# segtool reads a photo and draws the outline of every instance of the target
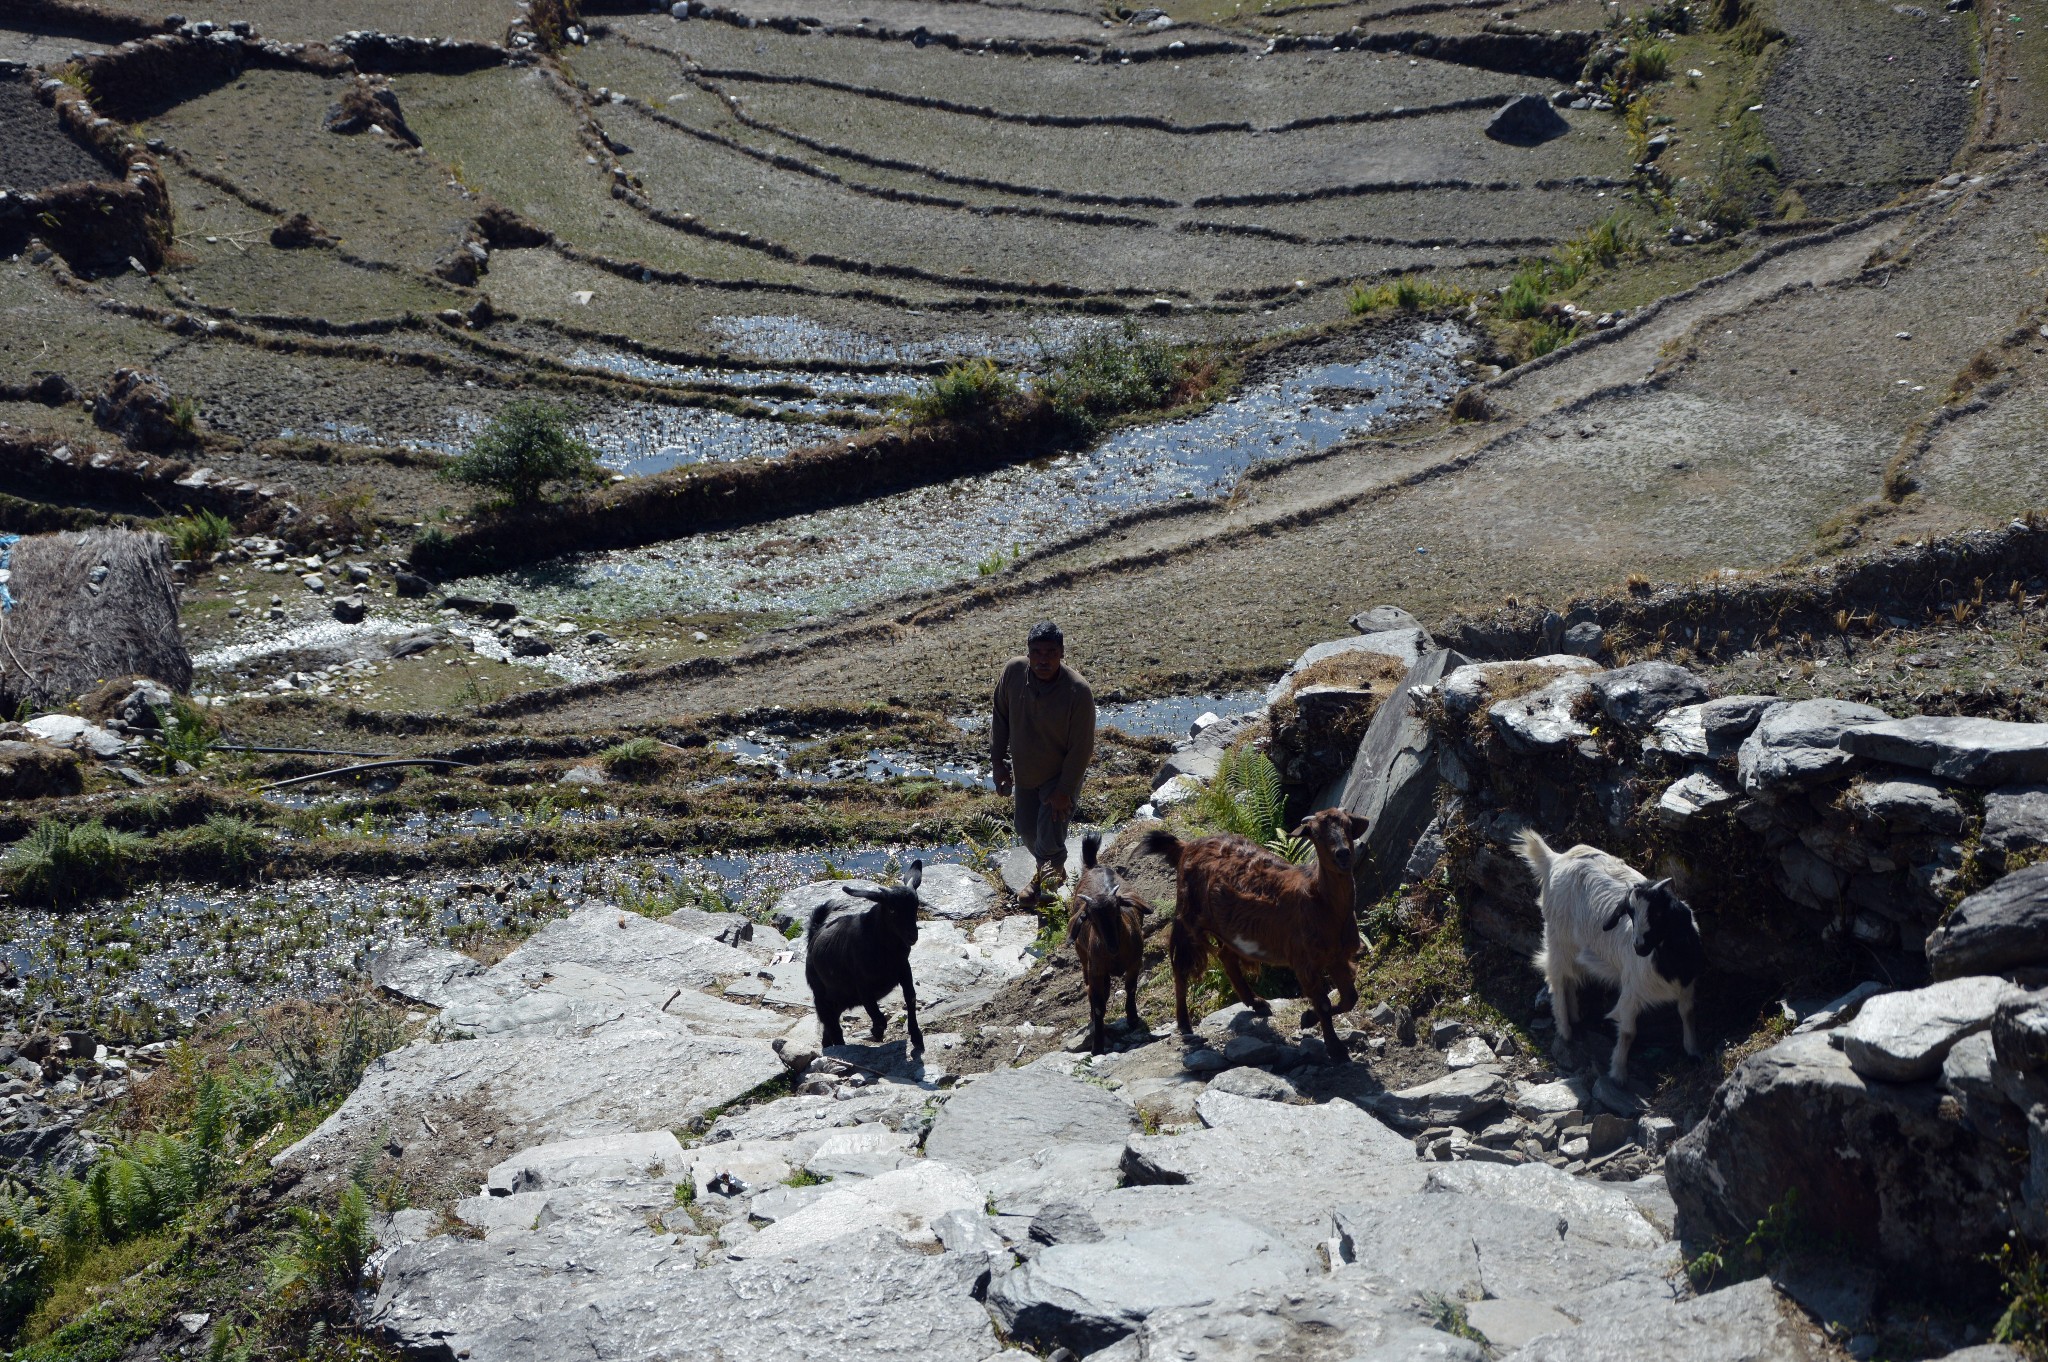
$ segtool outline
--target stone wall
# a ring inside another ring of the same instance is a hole
[[[1420,699],[1420,716],[1435,735],[1449,873],[1467,896],[1481,931],[1519,949],[1533,946],[1540,931],[1532,881],[1511,848],[1515,834],[1532,825],[1556,845],[1590,841],[1658,877],[1670,876],[1699,915],[1710,959],[1720,969],[1786,981],[1817,975],[1838,959],[1906,983],[1928,978],[1927,935],[1962,896],[2048,845],[2048,731],[2048,726],[1926,716],[1895,720],[1871,707],[1830,699],[1783,702],[1767,696],[1710,697],[1704,679],[1670,663],[1652,662],[1606,671],[1577,656],[1557,656],[1460,668]]]

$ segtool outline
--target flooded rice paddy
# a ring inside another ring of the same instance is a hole
[[[782,618],[814,618],[903,593],[998,572],[1032,549],[1074,537],[1126,513],[1173,499],[1222,495],[1253,463],[1314,453],[1419,409],[1442,404],[1460,383],[1455,359],[1469,342],[1463,330],[1436,323],[1355,362],[1318,364],[1248,387],[1229,400],[1183,420],[1125,428],[1087,450],[883,497],[867,503],[457,583],[455,590],[514,600],[533,615],[620,618],[679,612],[769,613]]]

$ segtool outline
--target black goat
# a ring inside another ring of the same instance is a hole
[[[907,1029],[913,1053],[923,1053],[923,1038],[916,1014],[916,998],[908,955],[918,939],[918,890],[923,863],[914,860],[903,884],[876,889],[845,888],[846,894],[869,901],[868,906],[852,910],[833,903],[820,904],[811,915],[807,931],[806,972],[826,1048],[846,1044],[840,1014],[857,1004],[865,1009],[872,1022],[871,1040],[880,1042],[887,1026],[878,1002],[899,985],[907,1011]]]

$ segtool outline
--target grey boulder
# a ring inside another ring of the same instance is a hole
[[[1880,994],[1866,1001],[1853,1020],[1829,1033],[1860,1077],[1905,1084],[1935,1077],[1953,1044],[1967,1036],[1987,1029],[1999,1004],[2013,992],[2012,985],[1996,977],[1973,976],[1948,980],[1919,989]]]
[[[1658,818],[1666,827],[1683,827],[1708,814],[1728,808],[1740,795],[1740,791],[1711,768],[1703,766],[1695,769],[1671,784],[1660,796],[1656,808]]]
[[[1979,840],[1981,850],[1995,854],[2000,860],[2014,853],[2048,845],[2048,785],[2034,784],[2011,786],[1990,791],[1985,798],[1984,817]]]
[[[1381,605],[1367,609],[1351,616],[1347,622],[1360,634],[1371,634],[1395,630],[1424,628],[1420,620],[1399,606]]]
[[[1353,873],[1375,898],[1398,883],[1410,853],[1434,814],[1437,784],[1435,736],[1416,710],[1415,691],[1436,682],[1465,662],[1458,653],[1442,650],[1427,654],[1412,667],[1375,713],[1340,789],[1318,802],[1332,803],[1369,820],[1366,842],[1367,856]]]
[[[1923,715],[1871,724],[1843,737],[1843,748],[1860,756],[1929,772],[1937,778],[1966,784],[1988,786],[2048,780],[2048,725],[2019,723],[1990,719]]]
[[[1674,708],[1705,702],[1709,691],[1704,679],[1680,666],[1660,661],[1648,661],[1612,670],[1591,678],[1591,686],[1605,716],[1635,732],[1646,732],[1657,719]]]
[[[1982,1254],[1996,1250],[2009,1223],[2007,1209],[2020,1193],[2020,1175],[2002,1149],[1942,1112],[1943,1094],[1931,1084],[1872,1082],[1859,1075],[1825,1033],[1793,1036],[1743,1062],[1715,1094],[1705,1119],[1672,1147],[1665,1171],[1687,1238],[1745,1235],[1792,1194],[1809,1229],[1824,1240],[1840,1242],[1897,1280],[1924,1289],[1972,1279]]]
[[[1498,702],[1487,712],[1493,728],[1511,750],[1528,756],[1560,754],[1576,743],[1593,737],[1591,729],[1577,716],[1579,703],[1591,690],[1591,682],[1581,675],[1564,675],[1527,694]]]
[[[1964,820],[1963,809],[1937,782],[1924,777],[1902,776],[1880,779],[1874,778],[1859,783],[1848,792],[1844,802],[1853,811],[1881,822],[1893,831],[1903,833],[1930,832],[1951,835],[1962,832]]]
[[[1764,712],[1780,701],[1771,696],[1737,695],[1670,709],[1654,720],[1644,747],[1675,757],[1693,760],[1719,760],[1734,753],[1753,730]]]
[[[984,876],[965,866],[954,864],[935,864],[924,869],[918,891],[920,905],[933,915],[951,919],[964,919],[982,916],[996,908],[997,895]]]
[[[1468,1126],[1505,1108],[1509,1092],[1508,1082],[1498,1072],[1484,1068],[1462,1070],[1423,1084],[1379,1094],[1368,1100],[1373,1112],[1398,1130],[1419,1131],[1434,1124]]]
[[[1744,789],[1753,794],[1775,795],[1812,786],[1845,771],[1857,761],[1855,755],[1840,744],[1844,734],[1856,727],[1888,721],[1888,716],[1873,707],[1833,698],[1780,703],[1766,710],[1738,751],[1738,772]]]
[[[1485,126],[1485,135],[1492,140],[1518,146],[1533,146],[1568,133],[1571,126],[1542,96],[1524,92],[1512,98],[1489,118]]]
[[[1319,643],[1304,651],[1267,692],[1268,704],[1282,697],[1295,688],[1302,674],[1322,663],[1338,658],[1377,659],[1406,668],[1411,667],[1431,647],[1427,633],[1417,626],[1368,633]]]
[[[2048,965],[2048,862],[2017,870],[1967,898],[1927,937],[1926,950],[1930,970],[1937,979],[1950,979]]]

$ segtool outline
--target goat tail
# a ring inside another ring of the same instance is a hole
[[[1517,851],[1541,884],[1547,885],[1556,853],[1533,828],[1524,830],[1517,838]]]
[[[1100,833],[1090,832],[1083,837],[1081,849],[1083,869],[1096,868],[1101,839]]]
[[[1180,864],[1183,847],[1181,840],[1163,829],[1156,828],[1147,832],[1140,841],[1140,848],[1143,852],[1159,856],[1175,866]]]
[[[831,913],[833,904],[827,903],[820,903],[812,912],[809,918],[806,936],[806,940],[815,940],[822,926]]]

